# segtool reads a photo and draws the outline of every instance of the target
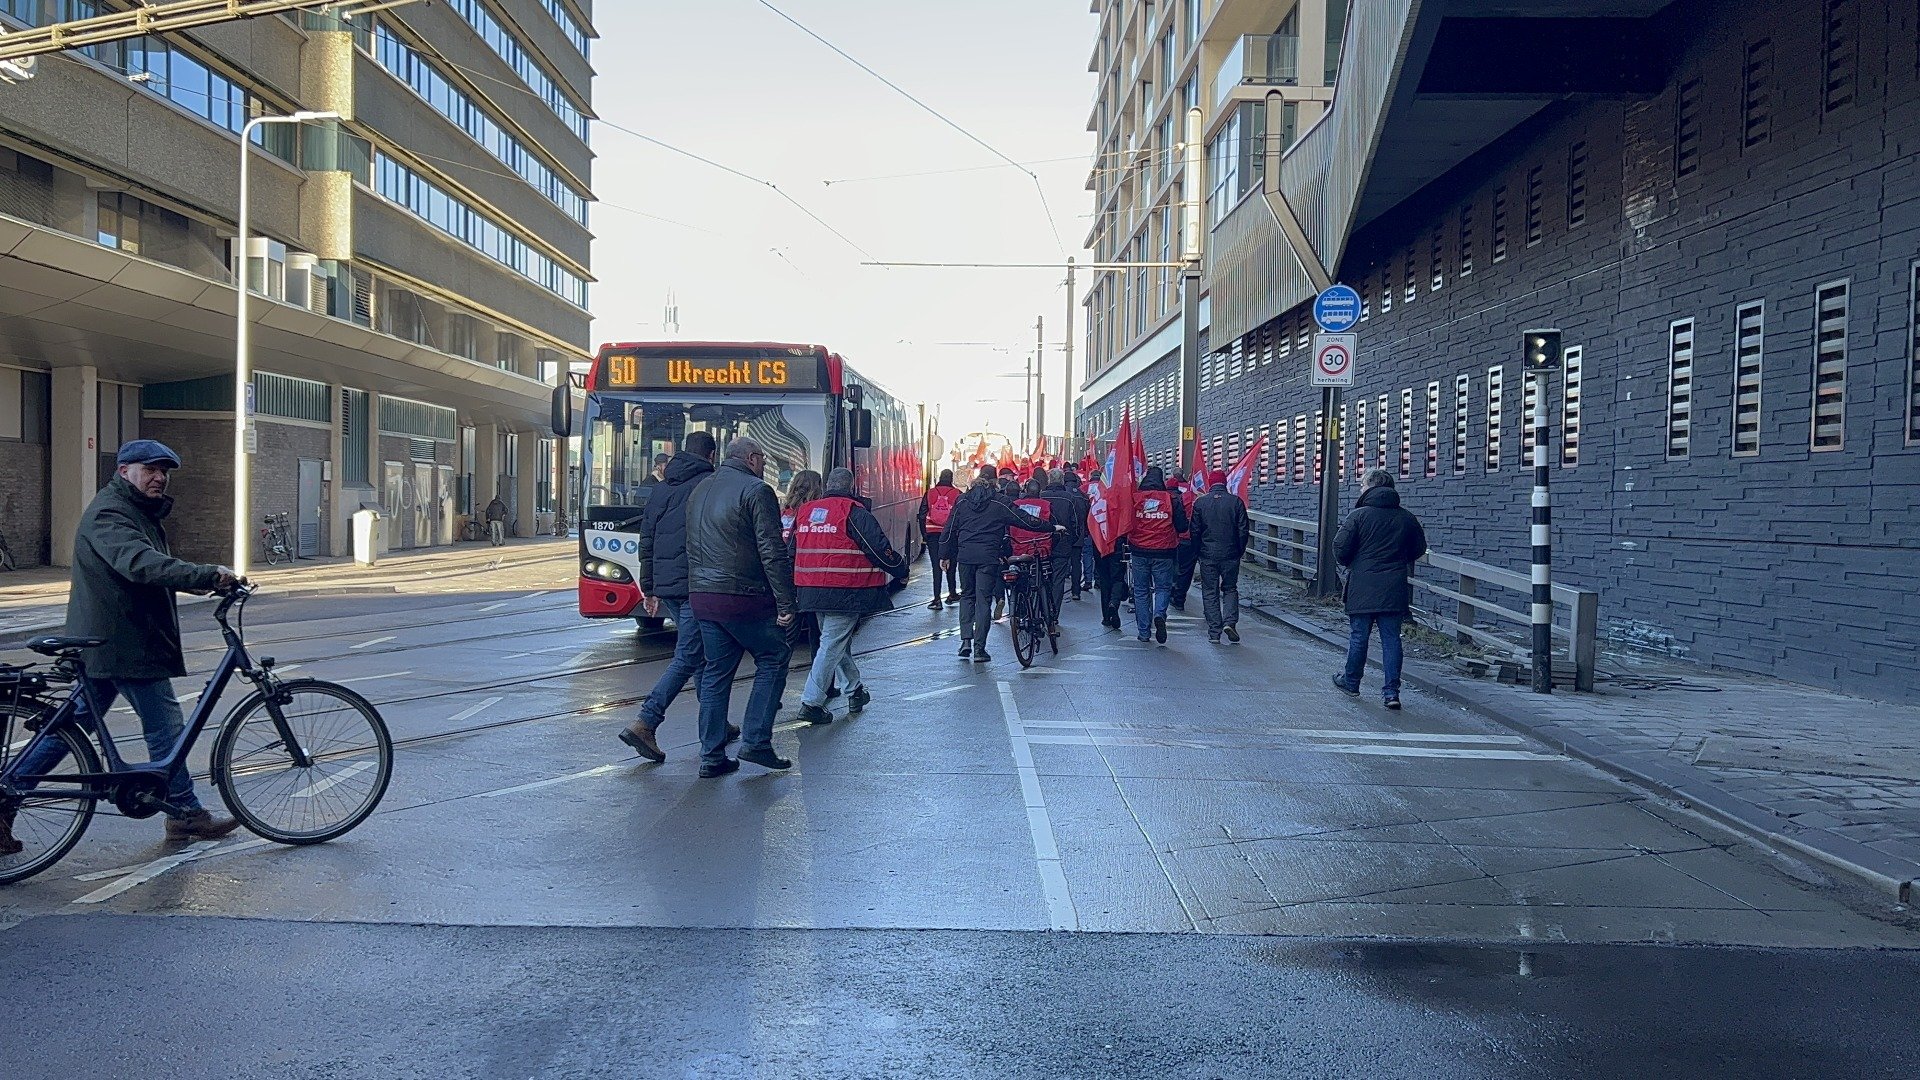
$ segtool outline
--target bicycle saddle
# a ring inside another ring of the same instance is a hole
[[[45,636],[28,641],[26,647],[32,651],[44,656],[71,656],[82,650],[97,647],[104,644],[106,639],[94,637]]]

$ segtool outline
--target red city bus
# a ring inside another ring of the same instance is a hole
[[[582,436],[577,501],[580,526],[578,608],[588,618],[636,618],[647,628],[660,622],[644,616],[638,583],[638,529],[649,492],[657,481],[656,464],[681,449],[687,433],[701,429],[714,435],[722,455],[733,437],[750,434],[767,452],[766,480],[783,500],[794,473],[808,468],[824,474],[841,465],[855,470],[857,493],[867,498],[895,546],[912,557],[917,550],[914,519],[927,477],[922,409],[903,404],[822,346],[775,343],[660,342],[607,344],[601,348],[585,381],[585,416],[572,416],[570,387],[555,392],[555,434]]]

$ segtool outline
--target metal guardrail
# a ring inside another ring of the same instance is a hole
[[[1416,611],[1426,623],[1448,631],[1461,643],[1478,643],[1519,658],[1529,656],[1528,646],[1480,629],[1481,616],[1525,626],[1530,625],[1530,575],[1440,552],[1430,551],[1418,564],[1454,576],[1453,588],[1415,576]],[[1303,580],[1315,576],[1317,522],[1253,511],[1248,514],[1254,525],[1246,558],[1255,570],[1285,579]],[[1552,586],[1554,606],[1553,637],[1567,644],[1566,657],[1574,666],[1576,690],[1593,691],[1598,654],[1598,592],[1557,583]],[[1500,604],[1481,592],[1486,585],[1516,595],[1509,605]]]

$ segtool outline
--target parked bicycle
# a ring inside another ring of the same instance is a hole
[[[14,813],[13,833],[23,850],[0,858],[0,886],[21,880],[53,866],[79,842],[103,799],[127,817],[142,818],[179,809],[167,802],[169,771],[184,763],[211,718],[217,702],[236,672],[255,688],[225,716],[210,754],[210,773],[230,811],[253,833],[280,844],[303,845],[330,841],[352,830],[374,812],[390,782],[394,750],[388,728],[373,705],[345,686],[314,679],[283,680],[273,672],[273,658],[252,659],[243,643],[244,606],[255,587],[242,583],[227,592],[213,613],[227,646],[175,747],[160,760],[132,765],[120,757],[105,717],[86,690],[84,654],[104,639],[56,636],[35,639],[26,647],[55,661],[49,666],[0,667],[0,813]],[[33,732],[23,744],[16,744],[16,730]]]
[[[294,557],[290,529],[290,515],[284,512],[265,515],[259,537],[259,546],[262,557],[270,565],[283,560],[290,560]]]
[[[1048,564],[1033,555],[1017,555],[1009,559],[1003,574],[1007,595],[1006,601],[1007,621],[1013,640],[1015,655],[1023,668],[1030,667],[1036,657],[1041,639],[1045,638],[1053,654],[1058,655],[1058,637],[1052,630],[1057,615],[1051,610],[1050,591],[1047,586]]]

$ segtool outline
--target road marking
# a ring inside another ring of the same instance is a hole
[[[966,689],[973,684],[969,683],[963,683],[904,697],[904,701],[918,701]]]
[[[1078,930],[1078,920],[1064,872],[1054,832],[1030,753],[1029,740],[1021,721],[1011,683],[999,681],[997,686],[1030,828],[1036,864],[1048,910],[1051,929],[1059,930]]]
[[[218,845],[218,841],[202,841],[181,852],[154,860],[140,867],[111,883],[75,899],[73,904],[94,904],[104,902],[200,856]]]
[[[1528,745],[1523,737],[1511,735],[1482,735],[1375,731],[1277,728],[1244,733],[1251,736],[1292,736],[1357,743],[1384,742],[1438,743],[1513,747]],[[1053,727],[1083,730],[1145,731],[1191,734],[1190,729],[1171,729],[1163,726],[1085,721],[1036,721],[1025,725],[1030,728]]]
[[[292,793],[291,798],[309,798],[330,789],[375,766],[373,760],[356,763],[313,783],[307,787]]]
[[[503,696],[492,696],[448,718],[448,722],[455,723],[466,720],[493,706],[502,700]]]
[[[368,640],[349,647],[352,650],[357,650],[397,639],[397,635],[388,635]]]
[[[207,858],[270,846],[273,842],[260,838],[253,838],[202,851],[187,861],[200,861]],[[77,875],[72,880],[88,882],[120,877],[139,871],[149,864],[135,864],[112,869]]]
[[[344,684],[348,684],[396,678],[413,674],[410,670],[336,680]]]
[[[494,798],[534,790],[630,768],[631,762],[605,765],[575,773],[540,781],[476,794],[474,798]]]
[[[564,666],[571,667],[593,657],[598,650],[591,647],[580,651],[566,661]]]
[[[1375,745],[1311,742],[1254,744],[1242,742],[1226,742],[1174,737],[1158,738],[1142,736],[1097,737],[1090,735],[1058,734],[1033,734],[1028,737],[1030,743],[1043,745],[1168,747],[1228,751],[1287,751],[1415,758],[1534,761],[1564,761],[1564,756],[1520,750],[1486,749],[1467,749],[1406,745]]]
[[[504,659],[516,659],[545,654],[575,648],[573,645],[557,645],[541,649],[507,655]]]

